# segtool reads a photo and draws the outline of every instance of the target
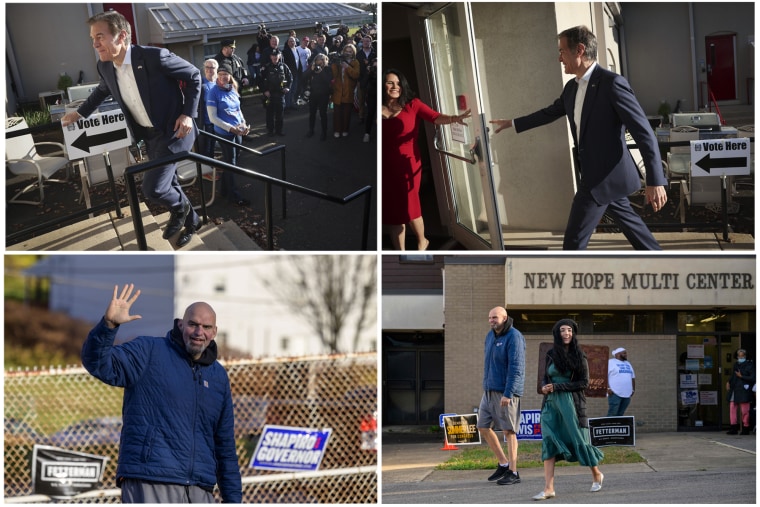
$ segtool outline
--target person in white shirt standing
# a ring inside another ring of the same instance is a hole
[[[628,406],[635,391],[635,373],[633,368],[627,358],[627,351],[622,346],[612,351],[613,358],[608,360],[608,410],[607,417],[619,417],[623,416]]]

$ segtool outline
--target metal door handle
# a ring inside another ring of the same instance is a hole
[[[440,131],[436,125],[436,132],[434,138],[434,148],[440,153],[466,162],[472,164],[477,164],[476,154],[480,157],[480,150],[479,137],[476,141],[475,145],[469,150],[470,158],[467,158],[457,154],[449,152],[444,150],[439,147],[439,135],[442,129]]]

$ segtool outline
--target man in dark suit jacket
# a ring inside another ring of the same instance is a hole
[[[627,148],[625,137],[626,128],[632,136],[642,155],[646,170],[646,199],[657,212],[666,204],[667,196],[664,187],[666,183],[656,137],[625,78],[602,68],[596,62],[597,46],[595,36],[586,27],[578,26],[559,33],[559,60],[564,64],[565,74],[573,74],[577,77],[566,84],[561,96],[551,105],[530,115],[510,120],[492,120],[498,127],[496,133],[512,126],[519,132],[550,123],[567,115],[575,144],[575,154],[581,177],[573,202],[565,233],[563,246],[565,250],[585,249],[594,230],[606,212],[613,218],[636,250],[661,250],[659,245],[639,215],[632,209],[628,196],[641,188],[640,174]]]
[[[197,135],[197,129],[193,119],[197,115],[201,84],[200,71],[194,66],[165,49],[131,45],[131,28],[128,21],[115,10],[97,14],[88,20],[93,45],[101,60],[96,64],[101,81],[85,102],[74,112],[67,113],[61,120],[63,126],[89,116],[108,96],[112,96],[120,105],[135,140],[145,140],[149,158],[153,159],[191,150]],[[168,239],[184,229],[177,241],[177,246],[184,246],[202,223],[179,184],[174,163],[149,170],[143,174],[142,190],[147,199],[167,206],[171,211],[171,217],[163,237]]]

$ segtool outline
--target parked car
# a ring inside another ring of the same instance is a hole
[[[122,418],[116,416],[83,420],[72,424],[51,435],[49,441],[51,445],[62,447],[81,447],[95,445],[119,445],[122,426]]]

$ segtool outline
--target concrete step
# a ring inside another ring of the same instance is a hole
[[[122,208],[123,217],[118,219],[115,212],[99,215],[19,243],[5,247],[9,251],[137,251],[138,247],[130,208]],[[262,250],[259,246],[244,233],[234,222],[228,221],[217,224],[212,220],[203,226],[199,232],[192,237],[190,242],[179,250],[175,245],[178,234],[168,240],[162,239],[163,231],[169,219],[169,212],[154,217],[145,204],[141,203],[140,210],[149,251],[243,251]]]
[[[118,218],[115,212],[105,213],[50,232],[13,245],[7,246],[8,251],[112,251],[137,250],[137,244],[131,214],[129,208],[122,208],[123,218]],[[155,250],[172,251],[170,245],[161,238],[161,232],[147,207],[142,203],[140,209],[148,243],[149,250]]]
[[[208,223],[203,225],[200,230],[191,239],[189,243],[181,248],[176,248],[176,240],[180,233],[169,239],[170,246],[176,251],[243,251],[262,250],[259,246],[232,221],[221,221],[217,223],[211,218]],[[167,212],[156,217],[157,224],[162,231],[168,223],[171,214]]]

